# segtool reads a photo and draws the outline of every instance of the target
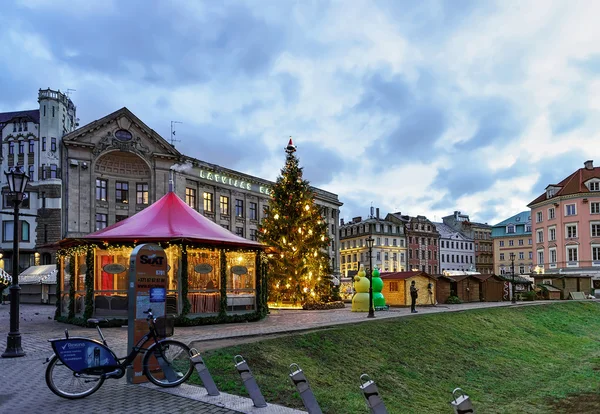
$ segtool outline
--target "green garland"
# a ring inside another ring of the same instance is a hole
[[[188,297],[189,286],[188,267],[187,249],[187,245],[184,245],[181,250],[181,258],[182,262],[181,271],[181,294],[183,302],[181,316],[186,317],[189,313],[191,309],[191,304]]]
[[[226,287],[227,289],[227,267],[226,254],[224,249],[221,249],[220,254],[220,266],[221,274],[220,293],[220,297],[219,318],[222,318],[226,316],[227,298]]]
[[[74,318],[75,314],[75,278],[76,266],[75,259],[76,255],[72,254],[69,259],[69,267],[70,279],[69,294],[68,315],[68,319]]]
[[[86,321],[93,316],[94,289],[94,250],[88,250],[86,256],[86,263],[85,286],[85,308],[84,312],[83,317]]]
[[[56,307],[54,319],[56,320],[62,316],[62,300],[61,296],[62,276],[62,260],[58,259],[57,262],[57,275],[56,280],[57,278],[56,291]]]

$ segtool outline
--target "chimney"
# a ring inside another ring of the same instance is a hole
[[[593,165],[593,160],[589,160],[585,162],[584,163],[585,169],[590,170],[592,170],[594,168]]]
[[[379,215],[379,208],[376,208],[376,218],[379,219],[380,218]]]
[[[342,217],[340,220],[340,226],[343,226],[344,224],[344,220]]]

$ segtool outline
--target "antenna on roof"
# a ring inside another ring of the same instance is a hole
[[[76,89],[68,88],[66,91],[66,96],[69,97],[70,97],[70,93],[73,91],[76,91]]]
[[[176,132],[174,126],[174,124],[181,124],[184,122],[176,121],[171,121],[171,133],[170,142],[173,147],[175,147],[175,142],[181,142],[181,140],[177,140],[176,137]]]

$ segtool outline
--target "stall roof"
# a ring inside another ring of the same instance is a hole
[[[141,242],[162,241],[182,239],[194,242],[231,245],[242,247],[249,247],[260,248],[265,247],[260,243],[237,236],[204,216],[189,206],[173,192],[169,192],[153,204],[131,217],[91,234],[81,238],[81,240],[92,241],[124,241]]]
[[[435,278],[425,272],[421,271],[403,271],[401,272],[382,272],[379,276],[383,279],[407,279],[412,277],[421,276],[422,276],[430,278]]]
[[[57,280],[56,278],[57,272],[55,263],[50,265],[31,266],[20,274],[18,281],[20,285],[37,284],[56,284]]]

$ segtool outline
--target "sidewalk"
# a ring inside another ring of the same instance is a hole
[[[253,409],[250,399],[224,394],[219,397],[209,397],[203,388],[187,385],[172,389],[158,389],[152,385],[128,385],[125,379],[106,381],[100,390],[91,396],[80,400],[66,400],[56,396],[46,387],[44,376],[46,365],[42,364],[52,353],[48,339],[63,337],[66,327],[72,336],[98,337],[95,329],[88,329],[59,323],[53,320],[55,306],[39,305],[21,305],[20,329],[25,357],[12,359],[0,359],[0,412],[32,412],[43,410],[62,412],[79,411],[89,413],[117,413],[150,412],[177,413],[191,412],[203,414],[256,413],[299,413],[303,412],[273,405],[262,409]],[[327,311],[274,310],[263,320],[258,322],[175,328],[175,338],[189,344],[202,352],[208,349],[297,332],[322,328],[335,325],[373,321],[366,318],[366,313],[351,312],[348,304],[346,308]],[[400,317],[417,317],[422,314],[461,311],[471,309],[510,306],[510,302],[491,303],[481,302],[477,303],[419,308],[419,314],[411,314],[409,308],[393,308],[388,311],[376,312],[376,320]],[[126,355],[127,348],[127,327],[102,329],[108,342],[118,356]],[[9,325],[9,305],[0,305],[0,352],[4,352]],[[549,303],[547,302],[521,302],[516,306]]]

